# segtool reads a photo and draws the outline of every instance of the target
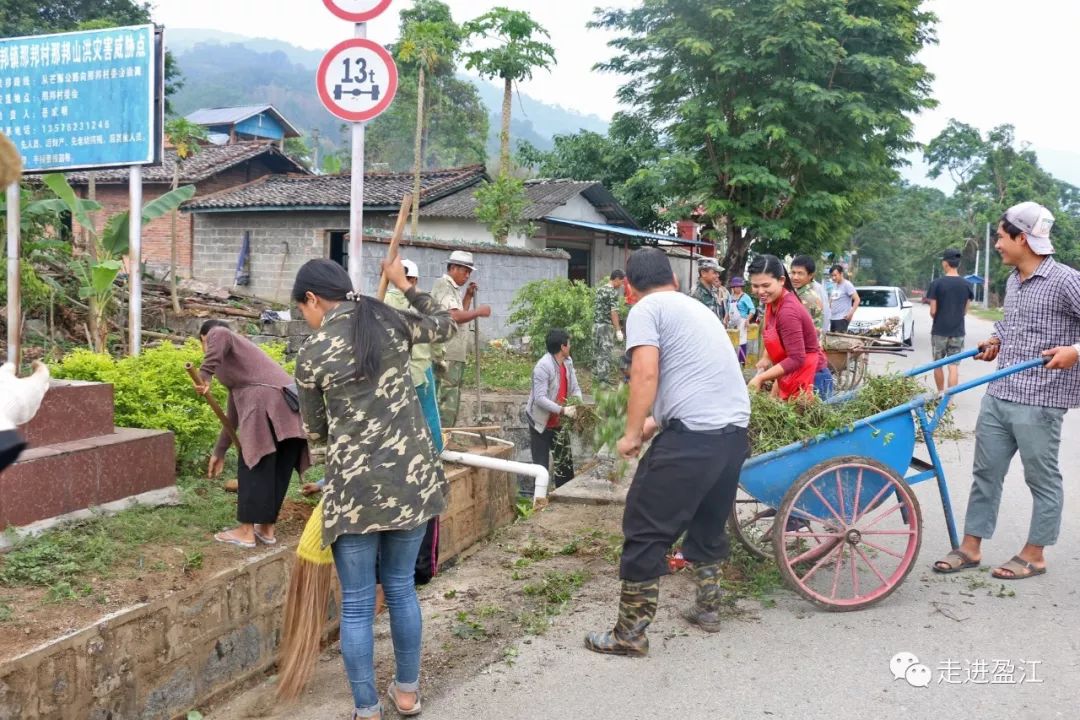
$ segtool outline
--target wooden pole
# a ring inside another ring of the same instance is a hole
[[[204,397],[217,417],[236,448],[238,453],[242,453],[241,444],[236,431],[216,400],[212,395],[208,394]],[[202,379],[192,363],[185,363],[185,369],[196,386],[202,384]]]
[[[405,194],[402,201],[392,237],[387,253],[387,259],[391,260],[397,256],[399,244],[404,232],[411,208],[412,202],[412,194]],[[389,284],[389,280],[386,275],[382,272],[376,298],[380,301],[384,300]]]

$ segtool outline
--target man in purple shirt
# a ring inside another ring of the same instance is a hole
[[[982,540],[993,537],[1005,475],[1016,452],[1021,454],[1025,480],[1034,498],[1027,542],[1017,555],[993,571],[993,577],[1004,580],[1022,579],[1046,573],[1044,548],[1057,542],[1063,506],[1063,482],[1058,459],[1063,418],[1068,409],[1080,406],[1080,346],[1074,344],[1080,337],[1080,273],[1054,260],[1050,232],[1054,219],[1047,209],[1031,201],[1008,208],[999,223],[996,246],[1004,264],[1014,267],[1007,281],[1004,321],[996,323],[994,336],[980,346],[979,360],[997,361],[1000,369],[1043,355],[1047,366],[1010,375],[989,384],[978,419],[972,485],[961,546],[933,565],[938,573],[950,573],[980,565]]]

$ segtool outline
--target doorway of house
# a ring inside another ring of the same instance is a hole
[[[348,269],[348,244],[346,240],[347,235],[347,231],[329,231],[328,252],[328,258]]]
[[[572,281],[579,281],[589,284],[591,277],[591,252],[588,250],[573,248],[561,248],[570,255],[568,266],[568,278]]]

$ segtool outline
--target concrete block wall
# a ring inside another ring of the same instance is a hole
[[[251,285],[236,291],[288,304],[295,274],[306,261],[328,255],[328,233],[348,228],[348,214],[340,212],[233,212],[229,213],[199,213],[194,216],[194,277],[224,287],[233,287],[236,263],[245,230],[251,233]],[[492,305],[492,317],[481,322],[481,334],[487,338],[504,337],[510,333],[509,318],[511,301],[520,287],[534,280],[566,277],[568,259],[565,254],[495,246],[463,246],[423,241],[401,247],[401,255],[419,264],[421,288],[428,290],[445,271],[446,260],[451,251],[460,247],[472,248],[477,265],[473,278],[480,287],[480,303]],[[381,261],[386,255],[388,239],[368,237],[363,244],[364,291],[373,292],[378,285]],[[389,227],[390,215],[374,214],[365,219],[365,226],[371,228]]]

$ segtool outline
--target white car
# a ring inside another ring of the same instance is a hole
[[[912,346],[914,335],[914,317],[913,306],[901,288],[892,286],[867,286],[855,288],[860,298],[860,303],[853,316],[848,332],[852,334],[874,334],[886,339],[899,341],[908,346]]]

